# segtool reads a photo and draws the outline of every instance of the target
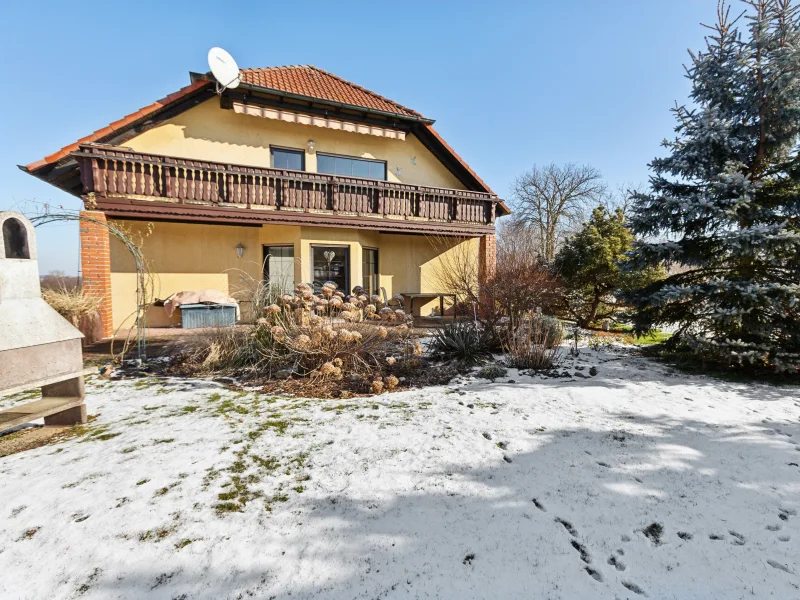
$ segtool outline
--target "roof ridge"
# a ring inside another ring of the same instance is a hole
[[[268,71],[277,72],[293,69],[303,69],[316,72],[333,79],[344,85],[361,92],[375,99],[385,103],[395,108],[399,114],[406,113],[421,118],[425,118],[423,114],[400,103],[324,69],[311,64],[303,64],[301,65],[289,65],[260,67],[241,69],[242,72],[264,72]],[[310,97],[317,97],[309,94],[301,94]],[[267,89],[278,89],[276,88],[263,86]]]
[[[309,64],[302,66],[321,72],[338,80],[348,85],[356,88],[366,93],[404,110],[413,113],[418,116],[422,117],[423,115],[417,111],[412,109],[360,85],[345,79],[324,69]]]

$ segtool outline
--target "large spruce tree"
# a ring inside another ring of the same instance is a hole
[[[635,195],[630,223],[634,232],[643,239],[632,255],[635,265],[664,264],[674,274],[647,287],[633,298],[637,306],[635,325],[639,333],[663,324],[677,324],[679,338],[700,354],[731,364],[793,372],[800,370],[800,96],[800,18],[793,0],[748,0],[743,15],[733,20],[726,2],[719,2],[719,17],[706,41],[706,50],[692,55],[687,74],[692,83],[691,104],[674,108],[677,123],[675,139],[663,142],[671,154],[652,161],[651,193]]]

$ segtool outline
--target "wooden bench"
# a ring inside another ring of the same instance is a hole
[[[407,314],[413,316],[414,305],[414,301],[420,299],[424,302],[439,299],[440,316],[444,317],[444,299],[447,297],[452,299],[452,304],[455,317],[456,303],[457,299],[456,294],[448,293],[435,293],[401,293],[401,295],[405,300],[405,307]]]
[[[1,391],[0,395],[9,395],[36,388],[41,388],[42,399],[10,407],[0,411],[0,432],[43,418],[46,425],[73,425],[87,422],[86,406],[84,402],[85,395],[83,375],[95,372],[94,368],[79,372],[34,382],[15,388]]]

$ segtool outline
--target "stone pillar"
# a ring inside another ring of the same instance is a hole
[[[496,234],[488,234],[480,237],[479,242],[479,280],[484,281],[494,276],[496,268]]]
[[[97,322],[94,328],[95,337],[101,339],[111,337],[113,332],[110,266],[110,254],[109,231],[102,223],[106,223],[106,218],[104,213],[100,211],[82,211],[79,216],[94,219],[97,223],[84,220],[80,220],[81,265],[83,291],[88,295],[99,297],[102,301]]]

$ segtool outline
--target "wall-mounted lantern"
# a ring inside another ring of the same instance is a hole
[[[245,248],[241,242],[237,244],[236,249],[237,257],[241,259]]]
[[[308,140],[307,145],[310,152],[313,152],[315,148],[315,141],[313,140]]]

